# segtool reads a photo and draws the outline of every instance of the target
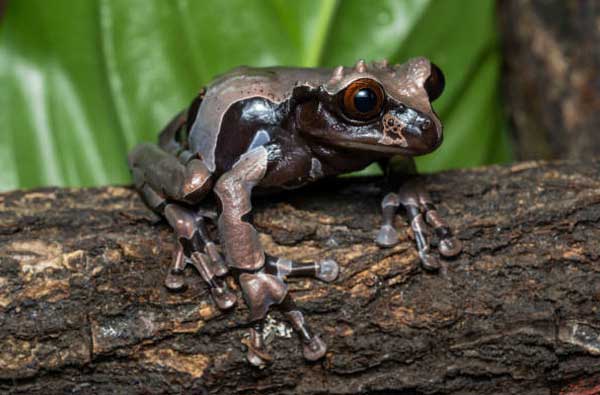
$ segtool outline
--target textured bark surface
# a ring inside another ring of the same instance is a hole
[[[310,280],[292,280],[292,293],[331,349],[323,361],[310,365],[303,360],[297,337],[286,338],[289,328],[277,312],[272,314],[270,347],[275,358],[273,365],[261,371],[246,364],[240,340],[245,332],[247,311],[243,303],[230,313],[220,313],[214,307],[199,276],[189,268],[189,288],[181,294],[170,294],[162,285],[173,247],[173,237],[167,226],[145,208],[135,191],[126,188],[50,189],[0,194],[0,393],[35,394],[73,393],[90,394],[151,394],[176,393],[245,394],[594,394],[600,390],[600,163],[528,163],[451,172],[422,177],[438,205],[464,243],[464,252],[437,275],[421,271],[405,220],[398,216],[402,242],[393,249],[380,249],[372,242],[379,222],[379,190],[375,182],[347,179],[257,202],[255,219],[269,253],[296,258],[335,257],[343,269],[339,280],[329,285]]]
[[[504,87],[507,106],[513,122],[516,153],[522,159],[577,158],[590,158],[600,156],[600,141],[597,136],[600,125],[600,54],[600,2],[593,0],[572,1],[558,0],[507,0],[498,2],[500,12],[505,62]]]

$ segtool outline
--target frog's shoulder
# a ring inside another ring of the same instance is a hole
[[[257,97],[263,98],[272,102],[278,104],[290,99],[296,87],[303,86],[316,89],[325,83],[331,75],[331,69],[315,68],[302,68],[280,67],[257,68],[241,66],[217,77],[208,87],[189,134],[189,144],[193,151],[199,153],[202,157],[209,170],[213,171],[215,167],[215,149],[224,116],[232,105],[241,101]]]

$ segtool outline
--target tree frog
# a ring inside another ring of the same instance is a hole
[[[184,288],[184,268],[189,264],[195,267],[207,284],[217,307],[229,310],[236,302],[236,295],[226,286],[225,275],[232,274],[237,281],[249,310],[249,320],[252,324],[246,342],[248,362],[261,367],[272,361],[262,338],[262,324],[270,308],[277,305],[302,340],[304,357],[311,362],[323,358],[327,349],[326,345],[310,327],[288,291],[287,277],[308,276],[327,282],[335,281],[339,272],[338,263],[326,258],[312,262],[298,262],[265,253],[253,224],[251,198],[253,193],[297,188],[320,179],[358,170],[374,162],[380,163],[387,172],[389,191],[382,200],[383,221],[374,241],[384,248],[399,242],[393,220],[399,207],[405,211],[411,226],[422,265],[425,269],[436,270],[440,263],[430,250],[429,228],[437,234],[439,253],[445,257],[456,256],[461,250],[461,244],[437,212],[429,195],[414,177],[413,157],[431,152],[442,143],[442,125],[431,104],[444,90],[444,76],[441,70],[426,58],[418,57],[401,64],[390,65],[386,60],[370,63],[360,60],[353,67],[319,68],[270,67],[266,68],[239,67],[217,78],[197,95],[188,108],[173,118],[160,134],[158,144],[142,143],[129,153],[129,163],[136,187],[149,207],[166,218],[177,238],[171,268],[165,280],[165,286],[172,291]],[[209,195],[214,195],[219,203],[218,215],[209,216],[198,204]],[[389,160],[394,156],[403,156],[409,165],[407,173],[391,174]],[[207,230],[206,221],[215,221],[220,242],[218,247]]]

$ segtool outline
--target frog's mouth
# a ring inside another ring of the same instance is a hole
[[[377,143],[371,143],[355,141],[347,140],[338,140],[335,144],[342,147],[367,151],[379,152],[384,153],[395,154],[414,155],[419,153],[414,151],[405,147],[388,145],[385,145]]]

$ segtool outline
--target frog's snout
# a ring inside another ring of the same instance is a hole
[[[436,148],[439,144],[439,135],[434,121],[428,116],[406,107],[400,106],[399,108],[390,110],[384,115],[382,120],[383,126],[382,131],[383,135],[380,141],[382,144],[399,146],[413,150],[418,154],[429,152]]]

